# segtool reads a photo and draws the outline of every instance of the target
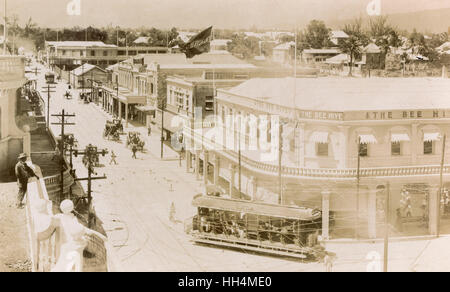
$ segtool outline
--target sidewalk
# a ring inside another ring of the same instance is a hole
[[[17,183],[12,183],[0,184],[0,268],[0,272],[26,272],[31,271],[31,262],[29,254],[29,242],[26,218],[25,209],[17,209],[16,206]]]

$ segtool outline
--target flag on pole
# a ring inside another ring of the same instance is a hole
[[[185,53],[186,57],[190,59],[194,57],[195,55],[199,55],[206,52],[209,52],[210,48],[211,35],[212,31],[212,26],[193,36],[187,43],[179,42],[178,44],[182,52]]]

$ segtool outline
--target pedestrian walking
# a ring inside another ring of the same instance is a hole
[[[136,155],[137,149],[137,148],[136,144],[133,144],[132,147],[132,151],[133,155],[132,153],[132,158],[137,159]]]
[[[34,172],[26,163],[27,156],[24,152],[18,156],[18,162],[15,167],[15,173],[17,180],[19,189],[18,191],[17,204],[17,208],[22,208],[23,206],[22,202],[27,191],[27,187],[28,181],[29,178],[34,177],[39,178]]]
[[[327,253],[324,258],[324,263],[326,271],[327,272],[332,272],[333,263],[332,261],[332,257]]]
[[[116,156],[117,157],[114,152],[115,151],[111,151],[111,159],[109,164],[111,165],[113,162],[116,166],[118,164],[116,160]]]
[[[151,132],[152,132],[151,126],[149,126],[148,129],[148,136],[150,137],[151,136]]]
[[[174,202],[172,202],[170,208],[169,216],[169,220],[172,222],[176,222],[175,213],[176,213],[175,206]]]

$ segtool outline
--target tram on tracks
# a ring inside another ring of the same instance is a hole
[[[318,236],[321,229],[322,214],[320,210],[309,208],[285,206],[226,198],[222,197],[199,194],[192,201],[193,206],[197,207],[196,215],[185,226],[185,231],[190,235],[193,242],[213,245],[269,254],[307,259],[318,259],[326,255],[324,249],[318,242]]]

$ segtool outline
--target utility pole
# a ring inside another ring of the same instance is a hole
[[[358,141],[357,150],[358,151],[357,156],[357,175],[356,198],[356,209],[355,228],[355,239],[358,239],[359,218],[359,199],[360,179],[360,159],[361,137],[358,137]]]
[[[279,204],[283,204],[284,202],[283,194],[282,179],[282,133],[282,124],[280,119],[279,123],[278,144],[279,149],[278,150],[278,168],[279,192]]]
[[[106,179],[107,178],[104,174],[102,177],[92,177],[92,174],[97,175],[94,169],[94,163],[100,153],[103,157],[109,152],[105,149],[98,151],[96,146],[89,144],[85,149],[85,151],[80,151],[75,149],[74,152],[75,158],[80,154],[86,156],[88,162],[86,166],[88,170],[88,178],[75,178],[75,181],[81,181],[88,180],[88,190],[87,197],[83,198],[88,200],[88,227],[91,227],[92,219],[92,215],[93,215],[91,211],[92,207],[92,180]]]
[[[47,85],[42,88],[45,90],[41,92],[46,93],[47,93],[47,121],[46,119],[47,125],[47,129],[49,129],[49,120],[50,102],[50,93],[54,93],[57,92],[52,90],[52,89],[56,89],[56,87],[50,85],[52,84],[48,83]]]
[[[384,266],[383,271],[386,272],[388,271],[388,247],[389,227],[389,213],[390,187],[389,182],[387,182],[386,187],[385,206],[385,228],[384,247]]]
[[[75,123],[66,122],[65,118],[74,117],[75,117],[75,114],[66,114],[64,109],[63,109],[61,114],[55,114],[51,116],[59,118],[59,122],[57,123],[52,123],[52,125],[60,125],[61,127],[61,142],[60,146],[61,164],[61,198],[65,197],[64,196],[64,155],[65,149],[64,144],[65,146],[65,140],[64,127],[67,126],[71,125],[75,125]]]
[[[241,142],[242,124],[242,116],[240,116],[239,119],[239,123],[238,142],[238,182],[239,192],[239,196],[242,200],[242,172],[241,153]]]
[[[4,32],[3,49],[3,55],[6,55],[6,50],[7,32],[7,0],[4,0]]]
[[[164,102],[162,99],[161,108],[161,139],[160,152],[161,150],[160,156],[162,160],[163,158],[163,151],[164,137],[163,133],[164,135]]]
[[[443,172],[445,157],[445,148],[446,138],[446,134],[443,135],[442,148],[442,152],[440,170],[440,180],[438,197],[437,204],[437,237],[441,236],[440,235],[440,228],[441,208],[441,203],[443,187]]]

